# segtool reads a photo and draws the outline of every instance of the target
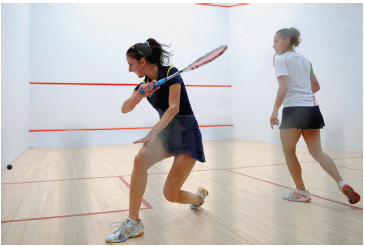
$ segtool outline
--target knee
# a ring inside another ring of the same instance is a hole
[[[164,189],[164,195],[167,201],[172,202],[177,202],[179,197],[179,193],[177,193],[169,189]]]
[[[320,149],[308,149],[309,152],[312,157],[317,161],[319,160],[323,153],[324,152]]]
[[[296,150],[295,146],[294,148],[283,147],[283,152],[285,156],[291,156],[296,155]]]
[[[146,165],[145,164],[145,154],[142,152],[141,152],[137,154],[134,159],[134,165],[133,169],[137,171],[140,170],[145,170]]]

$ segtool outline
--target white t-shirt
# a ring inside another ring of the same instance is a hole
[[[275,61],[275,66],[276,74],[277,78],[284,76],[288,76],[288,89],[285,98],[283,102],[283,107],[300,106],[316,106],[318,105],[314,95],[311,89],[311,83],[310,79],[311,69],[311,64],[308,59],[303,56],[303,55],[296,52],[288,52],[281,55],[276,56]]]

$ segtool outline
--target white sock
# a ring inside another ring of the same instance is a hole
[[[344,184],[345,186],[346,182],[342,180],[338,182],[338,187],[341,189]]]
[[[127,219],[134,225],[138,224],[139,223],[135,221],[130,218]]]

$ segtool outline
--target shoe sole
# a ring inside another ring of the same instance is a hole
[[[286,199],[281,198],[286,201],[297,202],[308,202],[312,199],[310,198],[304,201],[288,200]]]
[[[139,234],[133,237],[130,237],[123,241],[118,242],[114,242],[108,241],[106,239],[106,243],[118,243],[123,242],[130,238],[142,237],[140,236],[144,235],[144,232],[140,232]]]
[[[351,204],[355,204],[360,201],[360,195],[355,192],[349,185],[345,184],[342,189],[343,194],[348,198],[348,202]]]

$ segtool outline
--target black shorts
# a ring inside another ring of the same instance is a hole
[[[323,117],[320,111],[319,106],[298,106],[296,107],[287,107],[283,108],[282,115],[282,120],[279,129],[288,129],[295,128],[304,130],[309,129],[322,129],[325,125]]]

